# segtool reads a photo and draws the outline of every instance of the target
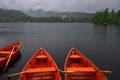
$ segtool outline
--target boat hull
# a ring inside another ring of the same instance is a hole
[[[66,58],[65,64],[64,67],[64,71],[66,71],[65,76],[65,80],[107,80],[107,79],[95,65],[86,57],[80,52],[74,48],[72,48],[69,52]]]
[[[31,58],[26,64],[22,71],[23,72],[20,76],[19,80],[61,80],[61,78],[60,74],[58,70],[58,68],[55,62],[54,61],[46,51],[42,48],[40,48]]]

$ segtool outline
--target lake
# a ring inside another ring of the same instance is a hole
[[[57,64],[60,69],[63,70],[64,66],[65,59],[69,51],[72,47],[74,47],[80,51],[92,61],[99,69],[104,70],[110,70],[113,72],[110,74],[105,74],[105,75],[108,79],[109,80],[119,80],[119,76],[120,76],[119,72],[120,64],[119,60],[120,58],[120,26],[110,25],[107,26],[103,25],[96,25],[89,23],[0,23],[0,48],[1,48],[17,41],[21,41],[22,43],[20,50],[20,56],[16,62],[10,66],[6,73],[0,76],[0,80],[7,80],[7,78],[5,75],[22,71],[23,68],[26,63],[30,58],[38,49],[42,47],[43,48],[51,55]],[[16,77],[11,77],[11,80],[17,80],[19,76],[14,76]]]

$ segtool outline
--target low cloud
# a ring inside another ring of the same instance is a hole
[[[0,7],[3,7],[8,9],[12,9],[25,11],[30,10],[36,10],[43,9],[45,11],[50,11],[65,12],[69,12],[67,11],[72,12],[95,12],[99,10],[107,8],[111,9],[115,8],[113,9],[118,10],[120,7],[119,2],[120,4],[120,0],[0,0]]]

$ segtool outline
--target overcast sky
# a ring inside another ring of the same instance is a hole
[[[73,12],[94,12],[98,11],[102,9],[104,9],[108,7],[110,9],[114,8],[116,10],[120,9],[120,0],[0,0],[0,7],[4,7],[8,9],[8,8],[10,9],[23,10],[27,10],[31,9],[34,10],[43,9],[45,11],[51,11],[64,12],[68,11]]]

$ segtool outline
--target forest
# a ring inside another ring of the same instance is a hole
[[[31,17],[27,15],[22,12],[15,10],[8,10],[0,9],[0,22],[25,22],[31,19],[33,17]]]
[[[113,8],[112,11],[108,11],[110,10],[107,8],[104,10],[103,10],[96,12],[96,13],[92,19],[92,22],[96,24],[113,24],[120,25],[120,10],[119,10],[115,12],[115,11]]]
[[[32,17],[28,15],[27,15],[24,13],[20,11],[14,10],[8,10],[0,9],[0,22],[71,22],[69,23],[76,22],[84,22],[98,24],[111,24],[120,25],[120,10],[116,11],[113,9],[110,11],[109,10],[107,7],[105,10],[98,11],[92,16],[94,17],[86,18],[75,17],[77,18],[69,16],[71,18],[69,19],[67,18],[63,19],[59,16],[57,17],[53,16],[49,17]]]
[[[24,13],[20,11],[14,10],[10,10],[0,9],[0,22],[89,22],[92,20],[89,18],[78,18],[70,17],[70,19],[66,18],[67,19],[61,19],[61,17],[60,16],[56,17],[55,16],[47,17],[33,17],[29,16]]]

